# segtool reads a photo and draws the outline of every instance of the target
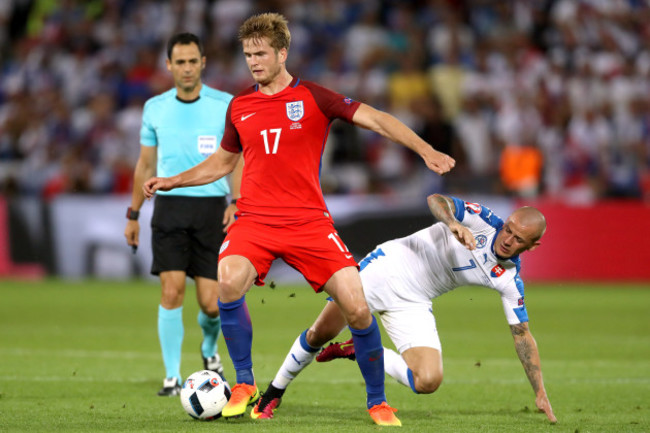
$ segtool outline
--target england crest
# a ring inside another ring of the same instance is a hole
[[[304,108],[303,101],[296,101],[292,102],[286,103],[286,112],[289,119],[294,122],[300,120],[304,115]]]

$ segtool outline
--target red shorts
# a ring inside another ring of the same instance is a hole
[[[354,258],[338,235],[330,219],[324,219],[296,224],[284,225],[271,225],[240,216],[237,221],[231,226],[220,250],[219,259],[233,255],[245,256],[254,266],[258,274],[256,285],[264,285],[264,280],[274,259],[280,258],[302,274],[316,292],[320,292],[325,284],[336,271],[349,266],[358,267]]]

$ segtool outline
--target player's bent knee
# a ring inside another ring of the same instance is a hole
[[[442,382],[443,378],[442,373],[432,372],[425,372],[418,374],[414,374],[415,387],[418,393],[425,394],[429,394],[434,392],[438,389]]]
[[[355,305],[355,306],[344,311],[344,315],[346,312],[346,319],[351,328],[358,329],[364,329],[368,327],[372,322],[372,315],[371,315],[367,305],[365,303],[363,304]]]
[[[235,301],[239,299],[245,294],[245,290],[242,290],[241,285],[235,284],[233,280],[223,279],[219,285],[219,297],[222,303],[225,302],[231,302]]]

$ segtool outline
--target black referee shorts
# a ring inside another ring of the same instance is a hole
[[[185,271],[188,276],[193,277],[198,276],[217,280],[218,253],[224,238],[222,222],[226,205],[226,197],[193,197],[156,195],[153,216],[151,221],[153,258],[151,273],[156,276],[165,271]]]

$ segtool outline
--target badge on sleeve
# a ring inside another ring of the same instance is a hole
[[[468,202],[465,202],[465,207],[467,211],[477,214],[481,213],[482,208],[480,204]]]

